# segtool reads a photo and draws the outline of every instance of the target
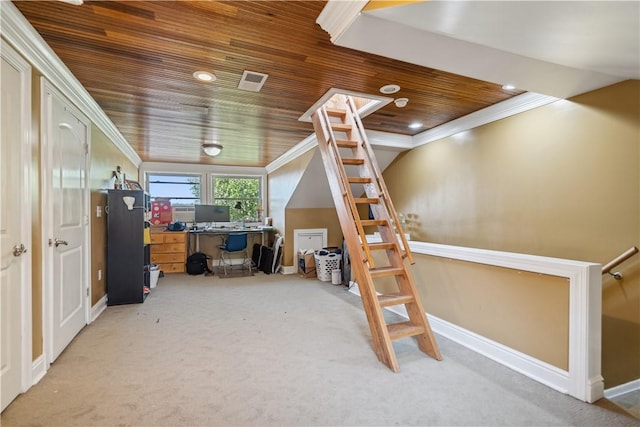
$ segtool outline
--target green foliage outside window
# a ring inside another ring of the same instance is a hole
[[[261,193],[260,188],[260,178],[236,177],[214,177],[213,182],[213,204],[218,205],[230,206],[230,217],[232,222],[241,221],[259,221],[262,209],[260,197]]]

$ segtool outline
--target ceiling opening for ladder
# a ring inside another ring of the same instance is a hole
[[[334,88],[331,88],[302,115],[298,120],[300,121],[311,122],[311,115],[323,105],[330,101],[335,100],[342,95],[350,96],[353,97],[355,103],[360,117],[363,118],[392,102],[393,98],[356,92]]]

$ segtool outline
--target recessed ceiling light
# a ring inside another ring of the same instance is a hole
[[[516,89],[516,87],[515,86],[510,84],[505,84],[507,85],[503,85],[502,88],[504,90],[511,91]]]
[[[390,84],[384,86],[379,89],[381,93],[386,94],[392,94],[397,92],[400,90],[400,86],[394,84]]]
[[[419,122],[415,122],[410,124],[407,126],[411,129],[418,129],[422,127],[423,125],[423,124]]]
[[[197,71],[193,73],[193,76],[197,79],[206,82],[211,82],[216,80],[216,76],[211,73],[204,71]]]
[[[408,98],[399,98],[394,100],[396,107],[401,108],[405,107],[409,101]]]

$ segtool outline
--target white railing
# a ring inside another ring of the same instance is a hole
[[[600,264],[547,257],[453,246],[413,241],[408,242],[413,253],[477,263],[563,277],[569,279],[569,341],[568,345],[569,357],[568,370],[564,370],[474,333],[444,320],[427,314],[433,331],[483,354],[552,388],[587,402],[593,402],[603,397],[604,383],[601,373],[601,268]],[[405,315],[400,309],[397,314]],[[371,237],[370,242],[376,241]]]

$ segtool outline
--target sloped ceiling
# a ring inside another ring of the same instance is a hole
[[[629,79],[640,79],[640,2],[634,1],[427,1],[369,10],[361,13],[355,5],[348,9],[346,3],[331,0],[318,21],[331,35],[334,44],[500,84],[511,84],[520,89],[561,98],[565,98]],[[338,17],[331,9],[344,11]]]

